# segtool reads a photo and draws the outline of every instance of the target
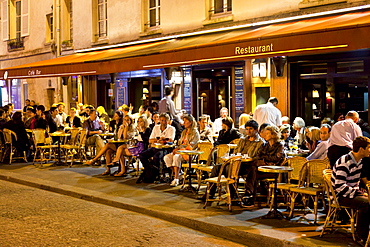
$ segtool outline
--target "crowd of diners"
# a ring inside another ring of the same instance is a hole
[[[6,128],[14,131],[18,138],[15,144],[18,151],[27,151],[31,156],[32,143],[25,129],[41,128],[50,133],[71,128],[83,128],[88,130],[86,145],[96,146],[96,155],[85,163],[89,165],[101,164],[104,160],[106,169],[101,175],[111,175],[119,177],[125,177],[128,171],[126,166],[125,157],[136,157],[141,163],[144,169],[136,183],[152,183],[162,176],[158,171],[170,173],[170,186],[179,186],[182,170],[182,163],[187,162],[187,156],[178,154],[176,150],[196,148],[199,142],[211,142],[214,147],[221,144],[229,144],[237,139],[237,146],[233,153],[246,154],[252,159],[248,162],[242,162],[239,175],[245,178],[245,191],[243,197],[244,206],[254,206],[255,185],[258,172],[257,167],[261,165],[281,165],[287,158],[288,150],[295,146],[303,150],[308,150],[307,160],[318,159],[328,159],[333,170],[332,181],[341,203],[360,210],[361,220],[357,231],[361,239],[366,239],[369,227],[368,199],[363,192],[369,173],[370,129],[367,123],[359,118],[357,111],[336,114],[333,120],[327,118],[323,119],[320,126],[306,126],[304,119],[298,116],[291,122],[288,116],[282,116],[278,106],[278,98],[271,97],[266,104],[258,105],[253,113],[240,115],[237,129],[235,121],[229,116],[229,110],[223,106],[220,110],[220,116],[212,121],[208,115],[201,115],[198,120],[184,111],[177,111],[172,100],[173,88],[165,87],[165,97],[158,102],[150,105],[142,105],[137,113],[132,113],[133,107],[125,105],[119,107],[111,119],[102,106],[96,107],[80,103],[67,114],[63,103],[54,104],[48,111],[43,105],[38,105],[32,100],[27,100],[23,111],[14,112],[12,103],[0,108],[0,129]],[[135,145],[124,144],[120,145],[107,142],[98,134],[105,132],[114,132],[117,139],[135,139]],[[174,148],[157,148],[154,143],[167,144],[175,144]],[[217,176],[221,165],[215,165],[210,176]],[[119,166],[118,172],[113,174],[110,169],[115,166]],[[215,190],[210,190],[210,197],[214,196]]]

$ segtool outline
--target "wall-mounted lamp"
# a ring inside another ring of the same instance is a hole
[[[149,94],[149,92],[147,88],[143,88],[143,94]]]
[[[332,97],[331,96],[330,92],[326,92],[326,98]]]

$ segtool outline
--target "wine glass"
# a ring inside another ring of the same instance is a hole
[[[289,141],[288,144],[289,150],[291,153],[294,145],[292,141]]]
[[[159,143],[160,137],[161,136],[157,136],[156,138]]]

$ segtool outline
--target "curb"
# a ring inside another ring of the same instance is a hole
[[[30,178],[28,181],[26,176],[22,176],[22,179],[15,177],[0,174],[0,179],[6,181],[24,185],[57,193],[89,201],[106,205],[131,211],[153,217],[190,228],[194,230],[222,238],[251,247],[269,246],[280,247],[301,247],[306,246],[266,236],[239,230],[224,226],[214,224],[169,213],[138,206],[114,200],[114,196],[105,195],[104,193],[79,188],[76,190],[77,187],[56,183],[39,179],[39,182],[32,181]],[[84,192],[78,192],[78,190],[84,190]],[[94,196],[93,194],[98,194],[98,196]],[[219,230],[221,226],[223,230]]]

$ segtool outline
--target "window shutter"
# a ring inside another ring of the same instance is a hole
[[[21,35],[22,37],[30,35],[29,34],[29,0],[22,0],[21,5],[21,26],[22,24]]]
[[[8,17],[8,0],[2,0],[1,3],[1,23],[2,35],[2,39],[5,41],[9,39],[9,34]]]

